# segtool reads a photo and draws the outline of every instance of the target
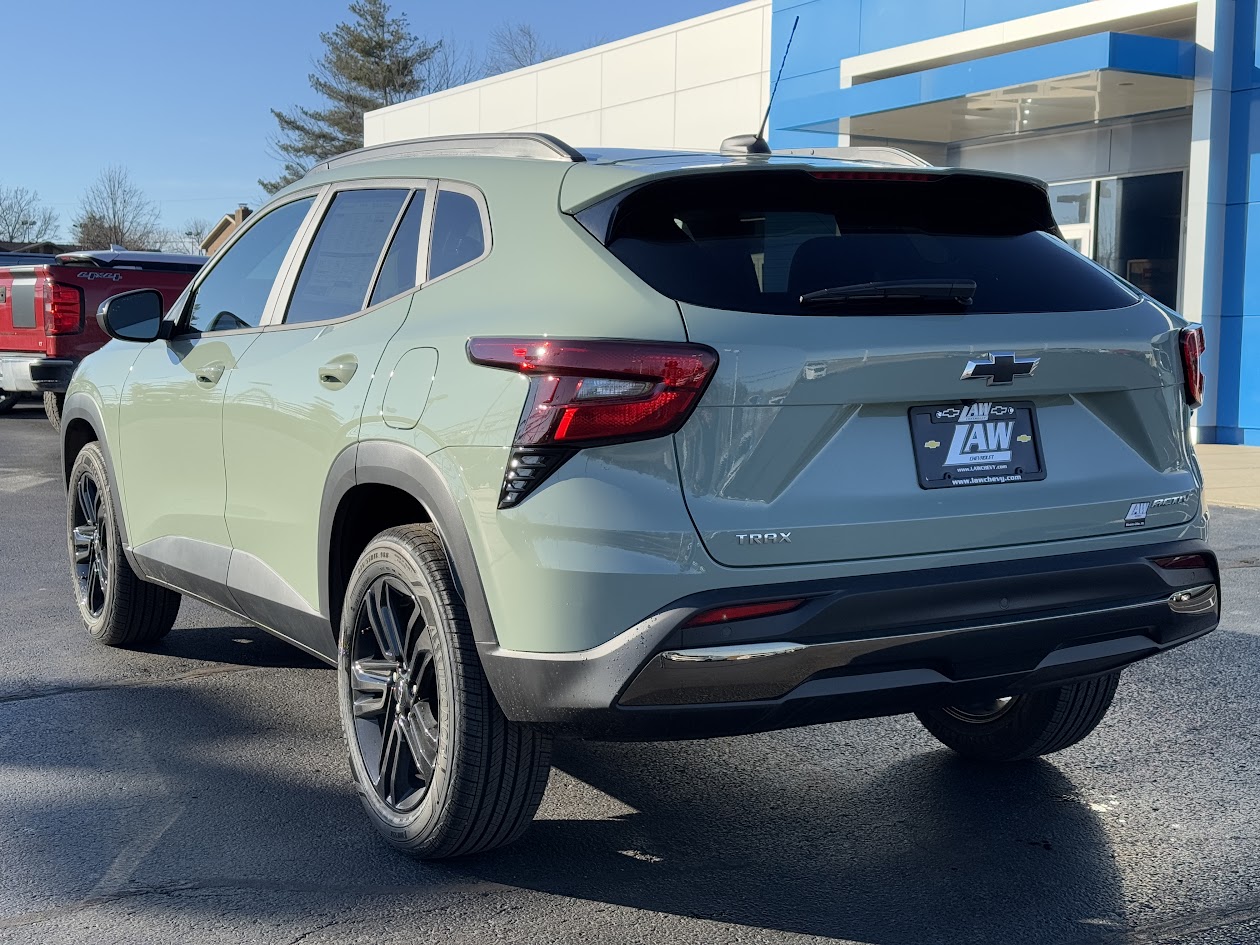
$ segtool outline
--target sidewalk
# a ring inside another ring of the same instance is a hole
[[[1204,473],[1206,499],[1209,504],[1260,510],[1260,447],[1207,444],[1196,445],[1196,452]]]

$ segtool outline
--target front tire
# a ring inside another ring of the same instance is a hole
[[[42,396],[46,415],[54,430],[60,432],[62,411],[66,394],[49,391],[45,391]]]
[[[76,458],[70,474],[67,505],[67,532],[70,567],[80,613],[86,628],[94,639],[111,646],[138,647],[154,643],[168,633],[177,617],[181,598],[179,594],[141,579],[128,564],[119,539],[118,514],[112,502],[107,469],[99,444],[92,442],[85,445]]]
[[[1087,737],[1103,719],[1113,700],[1121,673],[1116,672],[1098,678],[996,700],[986,705],[952,707],[917,712],[917,717],[927,730],[949,748],[969,759],[992,762],[1025,760],[1065,749]]]
[[[19,393],[11,393],[0,390],[0,414],[4,414],[10,412],[23,396]]]
[[[339,709],[354,781],[364,807],[374,826],[392,845],[418,858],[433,859],[478,853],[511,843],[527,829],[543,796],[550,769],[550,737],[506,718],[497,704],[481,667],[467,613],[455,585],[441,539],[431,525],[410,525],[382,531],[366,548],[351,575],[341,618],[338,675]]]

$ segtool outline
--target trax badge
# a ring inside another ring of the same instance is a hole
[[[770,543],[784,544],[782,543],[791,543],[791,532],[770,532],[766,533],[736,534],[739,545],[753,544]]]
[[[962,375],[962,379],[971,379],[984,378],[987,385],[1011,385],[1015,377],[1032,375],[1039,362],[1039,358],[1016,358],[1013,352],[994,352],[985,360],[974,359],[969,361]]]

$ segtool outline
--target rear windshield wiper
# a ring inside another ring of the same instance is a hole
[[[800,296],[800,305],[806,306],[843,305],[878,302],[878,303],[950,301],[966,306],[971,304],[976,290],[976,282],[972,280],[954,279],[928,279],[924,280],[886,280],[832,287],[809,292]]]

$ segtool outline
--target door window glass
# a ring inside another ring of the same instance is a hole
[[[457,191],[441,190],[438,195],[434,220],[428,278],[433,279],[479,258],[485,253],[486,240],[482,216],[478,202],[468,195]]]
[[[286,323],[301,323],[340,318],[362,310],[378,260],[409,191],[403,189],[342,191],[336,195],[315,236],[298,278],[287,312]]]
[[[378,277],[369,304],[371,306],[413,288],[417,283],[417,267],[420,231],[426,192],[422,190],[415,193],[394,236]]]
[[[260,324],[269,294],[283,260],[314,199],[307,197],[280,206],[261,217],[229,248],[195,290],[188,325],[189,330],[201,333],[256,327]]]

